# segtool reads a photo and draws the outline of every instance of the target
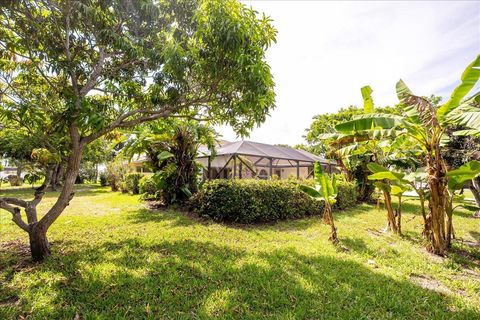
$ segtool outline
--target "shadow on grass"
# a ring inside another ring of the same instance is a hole
[[[340,319],[373,318],[377,319],[394,318],[417,318],[471,319],[480,317],[478,311],[454,305],[452,298],[429,291],[407,281],[396,280],[373,271],[358,263],[320,255],[306,256],[290,248],[253,254],[245,251],[211,243],[191,240],[146,242],[138,238],[131,238],[121,241],[103,243],[87,247],[81,243],[63,242],[54,247],[54,256],[32,270],[30,277],[41,276],[38,280],[24,285],[22,296],[42,297],[42,308],[36,307],[31,315],[34,318],[74,318],[77,313],[82,318],[164,318],[168,319],[213,318],[280,318],[313,319],[321,318]],[[19,305],[9,305],[0,311],[0,317],[15,318],[31,309],[33,300],[19,299]],[[357,239],[351,239],[351,244],[359,250],[367,250],[366,245]],[[70,253],[62,256],[57,251],[70,246]],[[7,297],[13,302],[16,297]]]
[[[474,231],[469,231],[469,233],[476,241],[480,243],[480,232]]]

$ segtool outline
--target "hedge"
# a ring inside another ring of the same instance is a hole
[[[191,209],[200,216],[209,217],[216,221],[221,221],[245,223],[264,222],[297,218],[313,215],[320,215],[323,211],[323,202],[311,198],[306,194],[298,189],[296,182],[282,180],[278,181],[268,180],[215,180],[207,181],[199,192],[191,199],[190,204]],[[355,201],[355,188],[353,184],[342,183],[338,190],[347,194],[339,197],[339,202],[336,207],[342,209],[353,205]]]

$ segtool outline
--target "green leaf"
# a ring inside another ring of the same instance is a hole
[[[460,189],[469,181],[480,175],[480,161],[473,160],[461,166],[457,169],[450,171],[445,174],[449,177],[448,186],[451,190],[456,190]]]
[[[464,126],[476,130],[480,130],[480,91],[472,97],[463,103],[456,109],[448,115],[448,121],[454,124],[460,126]]]
[[[394,185],[392,186],[391,187],[391,194],[394,195],[398,196],[403,194],[406,190],[407,189],[400,187],[402,186]]]
[[[452,134],[455,136],[469,136],[480,137],[480,130],[477,130],[471,129],[469,130],[462,130],[456,131]]]
[[[299,185],[298,188],[309,195],[310,197],[315,198],[321,198],[321,194],[314,188],[306,185]]]
[[[159,157],[157,157],[159,161],[163,161],[170,158],[174,157],[175,156],[171,153],[167,151],[163,151],[157,156]]]
[[[371,130],[377,128],[390,129],[395,127],[401,124],[399,116],[389,115],[382,115],[370,114],[366,116],[341,123],[335,126],[335,130],[342,132],[347,132],[367,130]]]
[[[373,100],[371,96],[371,94],[373,91],[370,86],[365,86],[361,88],[361,93],[363,98],[364,104],[364,112],[367,114],[373,113],[374,111],[374,107]]]
[[[368,176],[368,179],[371,180],[381,180],[385,179],[392,180],[396,180],[398,179],[396,175],[392,172],[387,171],[383,172],[378,172]]]
[[[391,191],[391,186],[388,184],[384,182],[378,181],[376,183],[375,181],[375,186],[382,191],[390,193]]]
[[[191,197],[192,195],[192,194],[188,187],[187,186],[183,186],[179,189],[188,197]]]
[[[374,173],[382,172],[386,172],[390,171],[386,168],[376,163],[372,162],[368,164],[367,163],[367,167],[370,171]]]
[[[461,82],[454,90],[451,96],[447,102],[440,107],[437,111],[437,116],[442,119],[450,112],[459,106],[461,101],[477,83],[480,77],[480,55],[478,55],[474,61],[467,66],[463,73],[461,77]]]

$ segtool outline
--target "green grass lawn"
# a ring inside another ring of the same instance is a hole
[[[137,196],[109,192],[105,187],[79,186],[71,204],[49,231],[53,255],[42,264],[32,264],[29,260],[26,234],[13,224],[5,211],[0,212],[0,319],[15,319],[21,316],[36,319],[72,319],[78,315],[80,319],[159,319],[257,319],[261,318],[284,319],[480,319],[480,247],[480,220],[472,218],[469,213],[461,211],[453,218],[457,239],[453,252],[446,258],[433,257],[423,249],[419,235],[422,223],[417,204],[411,200],[406,206],[403,223],[405,236],[401,238],[379,232],[385,227],[386,213],[366,204],[347,211],[334,213],[343,250],[337,250],[327,241],[329,228],[316,217],[268,225],[242,226],[223,225],[196,219],[175,211],[152,211],[144,208]],[[13,189],[0,194],[30,195],[28,189]],[[48,194],[42,205],[43,209],[52,202],[56,194]]]

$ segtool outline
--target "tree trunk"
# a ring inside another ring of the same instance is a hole
[[[325,223],[331,227],[331,230],[329,240],[336,246],[339,242],[337,235],[336,228],[334,224],[331,204],[325,201],[324,218]]]
[[[478,178],[473,179],[471,184],[469,188],[471,191],[474,197],[476,204],[477,207],[480,207],[480,177],[476,177]],[[480,210],[479,210],[473,215],[476,217],[480,217]]]
[[[429,177],[428,181],[430,189],[430,213],[431,217],[430,248],[433,253],[440,255],[444,255],[447,243],[446,244],[445,225],[445,218],[446,214],[445,209],[445,201],[448,196],[446,193],[446,168],[440,153],[437,149],[434,157],[431,152],[427,157],[427,170]]]
[[[47,229],[37,223],[35,223],[30,225],[29,237],[30,243],[31,254],[33,261],[37,262],[42,261],[51,254],[51,253],[47,237],[46,235]]]
[[[46,257],[50,255],[50,250],[46,234],[49,228],[55,221],[69,204],[75,192],[73,192],[75,180],[80,169],[81,157],[84,145],[78,139],[76,142],[69,157],[68,165],[65,174],[65,178],[63,186],[59,196],[56,202],[38,223],[31,224],[31,228],[29,231],[30,243],[32,259],[35,261],[41,261]]]
[[[398,198],[397,215],[397,232],[400,236],[401,234],[401,211],[402,199],[400,195]]]
[[[449,248],[451,247],[451,241],[454,236],[453,233],[453,220],[452,222],[453,214],[453,201],[454,193],[452,192],[451,196],[447,199],[445,208],[447,219],[447,223],[445,232],[446,234],[446,247]]]
[[[21,178],[21,174],[23,169],[23,165],[20,163],[17,164],[16,174],[19,179]]]
[[[384,198],[385,206],[387,210],[387,214],[388,226],[390,230],[396,234],[398,233],[398,230],[396,222],[395,217],[394,211],[392,205],[391,197],[390,193],[384,191],[383,194],[384,194]]]
[[[422,236],[425,238],[428,233],[427,229],[428,227],[427,216],[425,208],[425,196],[424,191],[420,189],[420,190],[417,191],[417,195],[418,194],[421,207],[421,211],[423,219],[424,224],[424,228],[422,232]]]

